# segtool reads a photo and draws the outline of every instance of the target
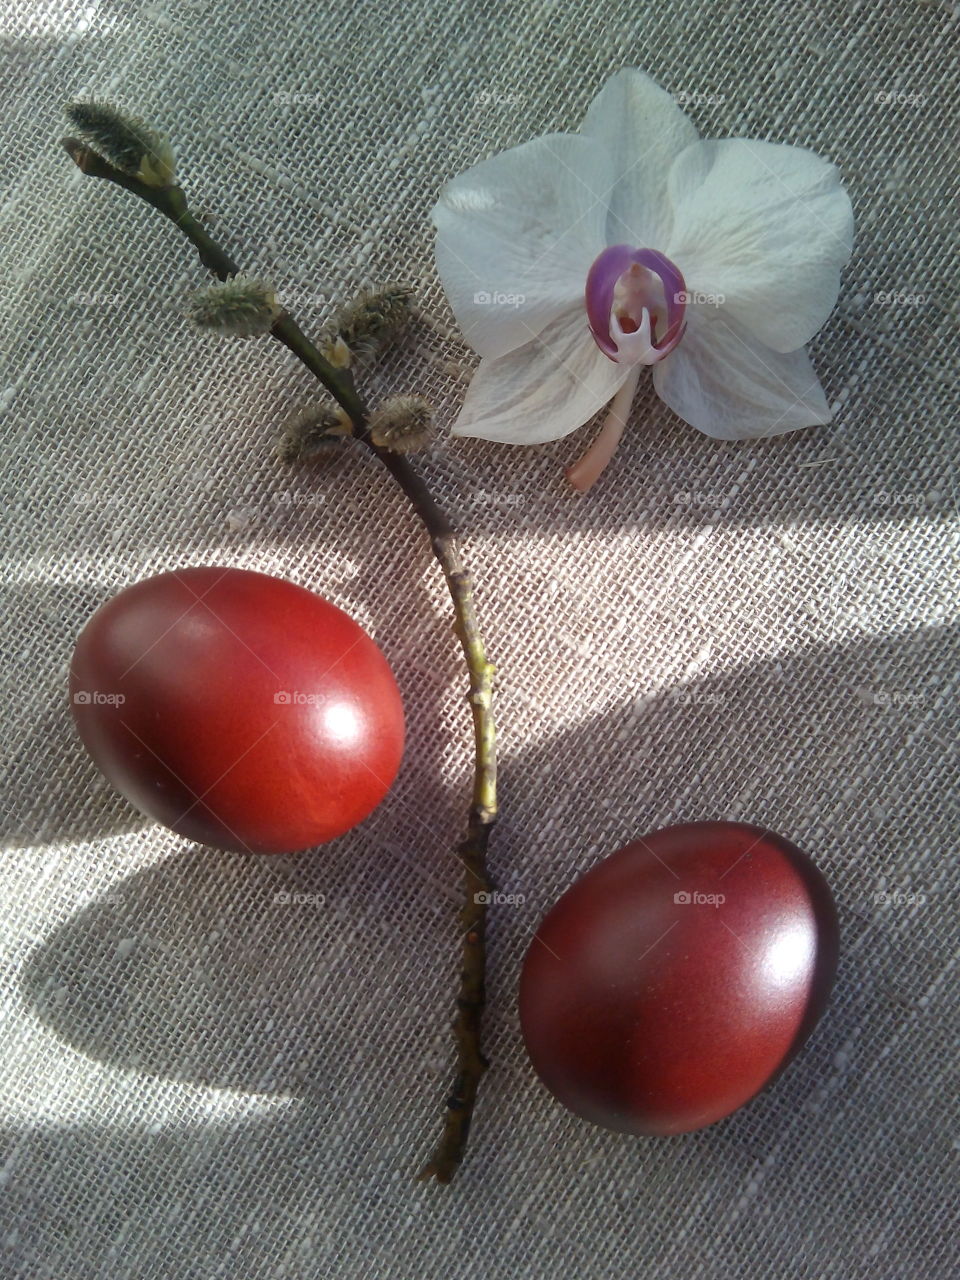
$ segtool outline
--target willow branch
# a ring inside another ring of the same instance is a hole
[[[355,438],[379,459],[407,497],[427,531],[434,554],[444,574],[453,604],[456,631],[469,673],[469,695],[475,742],[474,784],[466,837],[456,850],[465,870],[465,901],[459,917],[463,932],[462,963],[454,1028],[457,1046],[457,1064],[453,1089],[447,1100],[442,1134],[433,1156],[418,1176],[449,1184],[464,1157],[478,1085],[488,1064],[481,1050],[481,1022],[485,999],[485,932],[490,887],[486,863],[490,832],[496,817],[496,741],[492,705],[494,666],[488,661],[476,616],[472,574],[464,567],[453,526],[407,458],[374,444],[368,432],[366,408],[348,370],[335,367],[309,339],[288,312],[282,311],[269,330],[272,337],[286,346],[325,387],[350,417]],[[238,264],[212,239],[200,221],[190,212],[182,189],[176,185],[154,187],[118,169],[77,139],[64,139],[64,148],[84,174],[106,179],[140,197],[173,222],[195,247],[202,264],[223,282],[241,273]]]

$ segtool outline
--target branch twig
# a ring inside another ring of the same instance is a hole
[[[429,535],[432,549],[445,577],[454,607],[455,627],[468,668],[475,743],[475,776],[466,837],[457,850],[465,870],[465,901],[460,917],[463,934],[463,950],[455,1029],[458,1061],[453,1090],[447,1101],[443,1132],[433,1156],[420,1172],[419,1179],[450,1183],[464,1156],[478,1085],[488,1064],[481,1051],[481,1021],[485,998],[485,932],[489,889],[486,861],[490,832],[497,813],[495,728],[492,713],[493,667],[487,659],[476,616],[472,575],[463,565],[454,528],[420,476],[405,457],[374,444],[367,429],[367,411],[348,370],[335,367],[302,331],[290,314],[283,310],[271,326],[270,335],[287,347],[320,381],[351,418],[354,437],[380,460],[406,495]],[[212,238],[189,209],[182,189],[177,185],[153,186],[119,169],[77,139],[66,138],[63,147],[85,174],[106,179],[138,196],[171,220],[195,247],[204,266],[223,282],[240,273],[240,268]]]

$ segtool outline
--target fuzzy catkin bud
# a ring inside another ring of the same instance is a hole
[[[65,113],[84,141],[95,151],[116,168],[150,186],[161,187],[171,185],[175,176],[175,158],[168,139],[136,117],[129,115],[104,101],[77,101],[66,104]]]
[[[262,281],[238,274],[225,282],[212,285],[194,294],[187,312],[188,316],[198,327],[212,329],[223,335],[249,337],[267,333],[281,312],[273,287]]]
[[[391,284],[378,291],[364,290],[337,313],[328,332],[328,348],[339,340],[352,353],[361,357],[371,355],[389,342],[410,318],[412,290],[405,286]]]
[[[370,417],[369,426],[370,437],[376,446],[400,453],[411,452],[427,446],[432,436],[433,414],[430,405],[420,397],[406,396],[396,396],[384,401]]]
[[[302,410],[285,426],[277,448],[282,461],[293,462],[303,460],[342,442],[344,438],[352,433],[352,421],[341,407],[331,404]]]

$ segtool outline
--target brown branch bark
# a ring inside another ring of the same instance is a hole
[[[452,1091],[447,1100],[443,1131],[433,1156],[418,1176],[449,1184],[463,1159],[480,1080],[488,1064],[481,1050],[481,1022],[485,999],[485,932],[490,889],[486,863],[490,832],[497,815],[496,780],[496,738],[492,707],[494,667],[488,660],[476,617],[472,574],[464,567],[453,526],[407,458],[375,445],[368,434],[366,409],[349,371],[333,366],[297,325],[292,316],[284,310],[271,327],[271,336],[284,345],[312,372],[350,416],[354,436],[380,460],[407,497],[427,531],[434,554],[444,574],[454,608],[456,630],[469,673],[469,700],[473,721],[475,749],[474,783],[466,837],[456,850],[465,870],[465,901],[459,917],[463,934],[461,971],[454,1028],[457,1046],[457,1067]],[[153,187],[117,169],[80,141],[68,137],[63,146],[82,172],[110,181],[140,197],[173,222],[195,247],[203,265],[223,282],[241,271],[190,211],[181,187]]]

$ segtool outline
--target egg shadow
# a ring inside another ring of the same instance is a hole
[[[830,1211],[862,1215],[861,1177],[871,1178],[878,1206],[869,1222],[906,1224],[920,1214],[941,1111],[924,1078],[942,1068],[943,1036],[927,995],[950,955],[949,912],[888,912],[877,905],[877,885],[907,884],[917,849],[939,850],[937,803],[951,768],[939,738],[941,703],[872,696],[884,680],[917,681],[957,660],[960,628],[932,628],[905,637],[864,640],[752,664],[606,711],[503,760],[504,817],[493,844],[500,883],[526,894],[522,907],[494,910],[485,1039],[493,1066],[484,1081],[464,1181],[481,1215],[501,1213],[502,1133],[522,1133],[529,1154],[571,1189],[601,1193],[622,1214],[647,1204],[648,1189],[692,1166],[709,1197],[700,1222],[732,1211],[746,1181],[762,1179],[774,1201],[813,1181]],[[129,1187],[144,1178],[212,1210],[188,1244],[222,1250],[241,1228],[249,1201],[235,1195],[235,1168],[258,1168],[258,1197],[266,1222],[331,1199],[345,1208],[413,1173],[425,1151],[411,1151],[397,1115],[429,1141],[449,1077],[449,1023],[459,878],[452,860],[416,848],[419,826],[411,827],[409,860],[385,857],[375,820],[307,859],[272,859],[189,850],[137,874],[54,930],[28,957],[21,974],[23,998],[53,1035],[92,1060],[142,1076],[239,1092],[274,1110],[189,1128],[171,1124],[28,1126],[5,1132],[29,1175],[14,1179],[10,1206],[46,1239],[64,1239],[48,1194],[55,1176],[59,1202],[80,1203],[96,1187],[98,1221],[123,1213]],[[541,916],[567,885],[604,853],[657,825],[710,816],[770,824],[813,854],[834,890],[840,915],[841,963],[833,999],[807,1045],[776,1083],[739,1112],[704,1131],[671,1139],[638,1139],[602,1130],[567,1113],[538,1083],[520,1047],[515,995],[519,966]],[[163,1224],[166,1195],[138,1210],[138,1228],[150,1250],[177,1251]],[[928,739],[919,741],[914,724],[909,770],[899,764],[911,718],[930,721]],[[392,1228],[366,1222],[362,1229],[389,1255]],[[741,710],[766,702],[762,734]],[[703,1246],[693,1239],[677,1248],[696,1268]],[[873,1068],[883,1062],[884,1107],[877,1107]],[[330,1144],[352,1115],[349,1152]],[[340,1230],[310,1245],[335,1256]],[[437,1040],[445,1047],[439,1066],[427,1066]],[[545,852],[544,827],[551,821],[555,839]],[[907,1034],[910,1052],[889,1052]],[[410,1205],[425,1192],[408,1182]]]
[[[727,817],[773,827],[812,853],[835,891],[841,921],[841,967],[836,999],[807,1048],[770,1093],[750,1107],[751,1124],[772,1138],[788,1109],[816,1089],[827,1058],[850,1029],[917,999],[925,959],[943,959],[948,938],[876,907],[877,891],[901,870],[903,851],[936,842],[936,804],[923,805],[917,786],[934,799],[946,783],[947,764],[932,720],[921,784],[897,772],[905,724],[937,704],[878,700],[871,691],[888,670],[928,672],[957,657],[958,629],[934,628],[898,639],[875,639],[748,665],[603,714],[515,754],[502,763],[504,818],[493,849],[501,883],[525,890],[522,910],[493,912],[490,1028],[494,1042],[514,1039],[516,971],[538,921],[562,890],[601,855],[648,829],[684,820]],[[394,1006],[395,989],[416,981],[426,953],[448,960],[460,878],[438,826],[434,845],[423,845],[420,817],[430,795],[408,793],[404,803],[416,811],[398,858],[384,852],[382,830],[396,843],[396,810],[305,858],[273,859],[190,850],[137,873],[55,930],[30,956],[22,972],[22,996],[56,1035],[90,1058],[158,1077],[258,1093],[313,1096],[323,1080],[335,1091],[361,1071],[404,1070],[410,1038],[424,1042],[415,1013]],[[902,968],[871,967],[864,937],[879,929],[889,955],[915,958]],[[524,856],[550,819],[563,838],[534,871]],[[762,733],[736,710],[763,700],[767,709]],[[736,1146],[739,1118],[714,1128],[712,1141]],[[749,747],[752,765],[746,775],[737,764]],[[871,820],[874,790],[886,809]],[[820,725],[819,749],[804,726]],[[857,797],[848,795],[853,776],[861,779]],[[583,804],[589,795],[604,797],[602,806]],[[811,659],[818,660],[818,679],[810,679]]]
[[[893,637],[866,637],[848,644],[800,649],[775,660],[732,668],[601,714],[505,762],[503,793],[511,831],[498,846],[498,859],[507,866],[548,824],[565,856],[545,858],[509,885],[527,895],[523,912],[513,912],[495,964],[512,1001],[519,967],[543,915],[571,883],[603,855],[659,827],[690,821],[732,819],[774,829],[812,855],[832,888],[839,916],[840,961],[832,999],[803,1049],[769,1087],[733,1116],[699,1133],[659,1141],[710,1170],[745,1167],[776,1149],[784,1171],[806,1167],[823,1181],[825,1194],[850,1199],[855,1152],[836,1163],[823,1160],[833,1119],[852,1112],[868,1130],[879,1123],[871,1082],[856,1075],[853,1063],[884,1064],[885,1087],[895,1099],[890,1141],[920,1177],[921,1154],[935,1141],[939,1115],[923,1075],[939,1070],[943,1032],[928,1003],[952,956],[951,868],[942,868],[943,814],[956,789],[949,702],[941,691],[960,664],[960,627],[944,625]],[[573,1121],[574,1134],[587,1150],[640,1178],[650,1144],[605,1134],[585,1122]],[[890,1055],[906,1024],[913,1042],[910,1054]],[[559,1124],[562,1109],[542,1092]],[[900,893],[903,907],[888,906]]]
[[[250,857],[200,847],[156,827],[158,849],[174,850],[164,861],[122,881],[80,913],[49,950],[41,947],[24,968],[24,990],[42,1018],[79,1051],[93,1058],[161,1077],[273,1095],[320,1096],[320,1081],[337,1079],[346,1054],[353,1052],[357,1066],[369,1056],[356,1035],[362,1011],[386,999],[377,975],[401,941],[389,935],[380,921],[386,903],[401,903],[410,928],[450,955],[461,873],[453,851],[462,834],[469,802],[469,775],[460,787],[449,787],[449,720],[455,716],[466,734],[469,721],[457,644],[449,629],[438,626],[425,586],[435,567],[425,542],[416,537],[391,547],[389,572],[410,584],[380,627],[371,628],[399,683],[407,714],[405,757],[388,795],[364,822],[325,846],[287,857]],[[24,757],[31,771],[51,769],[67,743],[77,764],[52,797],[41,789],[7,793],[8,812],[19,817],[25,841],[101,838],[143,828],[149,823],[106,783],[81,746],[59,686],[62,714],[37,744],[45,754]],[[111,592],[51,592],[50,637],[67,636],[70,644],[89,615]],[[343,608],[361,608],[383,596],[383,566],[366,561],[337,586]],[[324,1034],[327,987],[351,993],[351,1011],[334,1010],[335,1031]],[[384,1042],[411,1033],[410,1023],[384,1009]],[[225,1036],[222,1010],[242,992],[243,1014]],[[266,1022],[276,1027],[286,1049],[279,1057],[271,1038],[255,1034]],[[171,889],[178,884],[183,897],[181,914],[170,916]],[[201,1067],[204,1045],[222,1048],[206,1071]],[[24,800],[34,795],[38,814],[32,819]],[[406,1058],[398,1040],[392,1061]]]
[[[389,993],[381,979],[382,965],[394,963],[400,940],[379,937],[379,965],[372,962],[371,904],[318,887],[343,877],[358,853],[355,841],[344,839],[324,850],[324,867],[297,869],[290,860],[190,850],[127,879],[81,913],[32,955],[23,972],[23,993],[42,1019],[73,1047],[92,1058],[157,1077],[258,1094],[329,1099],[370,1059],[367,1019],[379,1006],[383,1014],[385,1062],[404,1060],[395,1043],[404,1033],[404,1019],[387,1017]],[[387,893],[399,890],[388,870],[382,877]],[[171,889],[177,885],[177,910],[171,911]]]

